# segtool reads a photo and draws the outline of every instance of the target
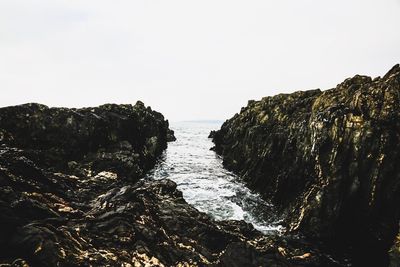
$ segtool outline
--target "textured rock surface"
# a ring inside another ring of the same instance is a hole
[[[392,247],[389,253],[390,255],[390,267],[395,267],[400,266],[400,232],[399,234],[396,238]]]
[[[288,226],[291,231],[299,230],[310,238],[324,241],[336,250],[340,249],[350,252],[355,264],[362,266],[388,266],[387,253],[398,231],[400,214],[400,129],[400,68],[397,64],[383,77],[374,79],[364,76],[357,76],[347,79],[335,88],[323,92],[316,90],[266,97],[259,101],[249,101],[248,105],[232,118],[224,123],[220,130],[212,134],[216,152],[223,156],[225,166],[239,174],[253,188],[259,191],[267,198],[272,200],[282,212],[286,213]]]
[[[217,222],[187,204],[173,182],[169,180],[155,181],[139,179],[154,163],[173,135],[162,115],[138,102],[135,106],[125,105],[105,105],[97,108],[79,109],[48,108],[42,105],[30,104],[0,109],[0,266],[206,266],[340,266],[314,247],[297,237],[264,236],[250,225],[242,221],[231,221]]]
[[[242,221],[215,222],[208,216],[196,210],[185,202],[175,183],[169,180],[153,181],[140,181],[136,183],[128,183],[124,180],[116,181],[116,173],[104,172],[90,178],[84,179],[65,174],[48,172],[39,168],[24,156],[21,150],[2,147],[0,151],[1,180],[0,209],[1,226],[0,231],[0,262],[27,262],[28,266],[202,266],[206,265],[225,266],[318,266],[324,265],[335,266],[327,257],[323,257],[309,246],[295,240],[266,237],[249,225]]]
[[[54,266],[58,263],[79,264],[83,262],[97,261],[111,256],[104,255],[87,236],[82,239],[79,230],[87,228],[91,218],[89,213],[93,208],[93,201],[100,195],[124,182],[137,182],[149,168],[154,166],[157,158],[167,146],[168,135],[173,136],[173,132],[168,129],[168,123],[161,114],[145,107],[141,101],[133,105],[105,105],[95,108],[74,109],[58,108],[51,108],[38,104],[28,104],[0,109],[0,225],[0,236],[1,258],[9,261],[19,257],[36,266]]]
[[[152,167],[157,157],[167,146],[167,138],[173,138],[168,127],[168,123],[161,114],[145,107],[143,103],[139,101],[134,106],[109,104],[94,108],[75,109],[53,108],[38,104],[30,104],[0,109],[0,142],[23,149],[28,156],[34,158],[36,162],[47,168],[72,173],[84,169],[88,172],[95,173],[99,170],[109,170],[135,178],[140,177],[142,173]]]

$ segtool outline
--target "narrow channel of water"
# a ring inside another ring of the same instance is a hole
[[[279,231],[281,228],[273,213],[273,207],[262,199],[259,195],[251,191],[232,173],[223,168],[222,159],[214,152],[209,149],[214,145],[208,137],[210,130],[220,129],[221,123],[201,122],[180,122],[171,124],[170,128],[174,130],[177,141],[170,143],[161,160],[148,176],[155,179],[161,179],[168,178],[176,182],[186,201],[191,204],[199,210],[208,214],[218,220],[244,220],[247,222],[252,223],[255,228],[266,234],[273,232]]]

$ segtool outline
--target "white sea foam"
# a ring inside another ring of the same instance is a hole
[[[161,160],[149,176],[155,179],[161,179],[168,178],[176,182],[186,201],[201,211],[207,213],[212,216],[217,220],[244,220],[247,222],[252,223],[255,228],[265,233],[278,232],[282,229],[273,213],[273,207],[262,199],[259,195],[253,192],[243,185],[234,174],[223,168],[222,161],[220,157],[210,150],[213,145],[210,139],[207,138],[210,131],[220,128],[220,124],[210,123],[185,122],[171,124],[171,128],[175,131],[177,141],[170,143]]]

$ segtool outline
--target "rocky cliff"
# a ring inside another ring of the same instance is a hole
[[[225,122],[219,131],[212,133],[216,152],[222,155],[225,167],[241,175],[249,186],[262,193],[265,198],[272,201],[285,216],[289,232],[300,231],[310,239],[317,240],[329,245],[334,250],[349,253],[355,266],[385,266],[389,265],[388,252],[398,232],[400,215],[400,119],[400,68],[397,64],[385,76],[373,79],[365,76],[357,76],[347,79],[335,88],[326,91],[314,90],[263,98],[259,101],[249,101],[247,107],[242,108],[241,112]]]
[[[104,105],[99,107],[79,109],[51,108],[36,103],[0,109],[0,267],[33,266],[43,267],[52,266],[255,266],[341,266],[315,247],[295,237],[265,236],[243,221],[228,221],[218,222],[187,204],[173,182],[167,179],[158,181],[140,178],[153,167],[158,157],[167,146],[167,140],[174,140],[173,133],[161,114],[139,102],[135,105]]]
[[[161,114],[145,107],[142,101],[133,106],[129,105],[115,105],[109,104],[94,108],[75,109],[57,108],[51,108],[38,104],[28,104],[19,106],[3,108],[0,111],[0,141],[6,145],[23,149],[25,154],[44,167],[77,175],[83,170],[87,173],[95,174],[102,170],[108,170],[135,180],[154,165],[156,159],[167,146],[167,139],[169,135],[168,123]]]

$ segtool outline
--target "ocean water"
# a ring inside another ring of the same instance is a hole
[[[177,123],[171,123],[170,128],[174,130],[177,141],[169,143],[168,148],[164,153],[161,159],[152,172],[147,175],[154,179],[163,179],[167,178],[176,182],[179,190],[183,191],[183,196],[185,200],[199,210],[208,214],[217,220],[243,220],[247,222],[252,223],[255,228],[266,234],[279,231],[282,229],[274,213],[273,206],[262,199],[258,194],[251,191],[232,173],[223,168],[222,160],[215,152],[210,150],[213,145],[212,141],[208,137],[211,130],[216,130],[220,128],[221,123],[215,122],[181,122]]]

